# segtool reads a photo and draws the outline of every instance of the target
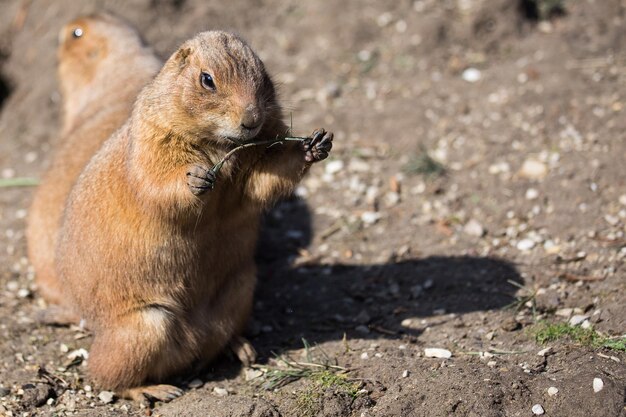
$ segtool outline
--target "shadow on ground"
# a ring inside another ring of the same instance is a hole
[[[293,260],[300,249],[309,246],[311,239],[311,222],[309,210],[304,201],[295,199],[281,204],[266,219],[258,250],[259,277],[253,323],[250,338],[264,360],[274,352],[302,347],[302,338],[313,344],[342,339],[343,337],[409,339],[415,342],[420,333],[419,319],[416,326],[401,326],[402,321],[408,318],[420,318],[432,317],[430,324],[453,319],[448,313],[460,314],[502,308],[513,302],[516,288],[508,281],[521,282],[519,274],[511,263],[500,259],[468,256],[432,256],[424,258],[400,260],[383,264],[365,265],[349,265],[345,264],[293,266]]]

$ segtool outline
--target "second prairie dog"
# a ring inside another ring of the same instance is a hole
[[[320,130],[302,143],[288,142],[281,146],[244,148],[230,159],[215,178],[209,168],[234,147],[233,142],[274,139],[288,134],[272,83],[261,61],[248,45],[235,35],[217,31],[201,33],[179,47],[153,81],[140,93],[129,121],[104,144],[82,173],[70,196],[59,242],[58,269],[64,283],[95,335],[88,362],[91,374],[103,388],[116,390],[123,396],[141,400],[145,395],[166,401],[182,394],[177,387],[156,384],[195,365],[200,367],[210,361],[228,344],[241,348],[241,334],[250,314],[256,278],[254,255],[261,211],[292,191],[311,163],[326,158],[332,145],[332,134]]]
[[[58,76],[63,102],[63,119],[60,138],[51,164],[35,194],[30,210],[27,229],[28,254],[36,273],[36,282],[42,296],[51,304],[66,304],[54,266],[54,258],[57,236],[64,207],[72,186],[89,160],[106,139],[129,118],[132,105],[142,87],[156,75],[162,64],[149,47],[145,46],[135,30],[119,19],[108,14],[98,14],[79,18],[65,25],[59,35],[58,60]]]

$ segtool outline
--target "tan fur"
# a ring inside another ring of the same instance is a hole
[[[60,44],[58,48],[58,75],[63,101],[63,119],[61,137],[56,154],[35,195],[30,211],[27,228],[28,254],[36,272],[36,281],[43,297],[50,303],[66,304],[54,266],[54,252],[63,209],[72,186],[91,157],[108,137],[123,124],[130,114],[134,100],[142,87],[159,71],[160,63],[151,50],[143,44],[135,30],[117,18],[105,13],[76,19],[65,26],[59,34]],[[82,36],[77,38],[72,35],[75,29],[82,29]]]
[[[184,44],[167,62],[157,77],[141,92],[128,122],[106,142],[81,175],[70,196],[58,251],[58,270],[87,322],[96,332],[88,363],[93,376],[105,388],[120,390],[132,398],[163,391],[143,384],[159,382],[196,364],[200,366],[211,360],[233,339],[236,345],[250,313],[256,278],[254,255],[261,211],[292,191],[308,167],[301,144],[290,143],[268,149],[262,146],[243,149],[224,165],[216,180],[214,189],[198,197],[190,191],[187,174],[196,165],[209,168],[234,146],[230,140],[266,140],[284,136],[287,132],[271,81],[258,57],[240,38],[223,32],[204,32]],[[257,112],[262,124],[250,131],[242,128],[242,120],[251,115],[247,109]],[[200,82],[201,71],[211,73],[217,87],[215,91],[204,90]]]

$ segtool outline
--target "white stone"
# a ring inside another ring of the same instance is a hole
[[[334,160],[327,162],[325,166],[325,172],[331,175],[335,174],[342,170],[344,167],[344,162],[341,160]]]
[[[482,74],[480,70],[476,69],[477,68],[470,67],[463,71],[462,76],[463,80],[467,82],[474,83],[478,81],[482,78]]]
[[[110,391],[103,391],[99,393],[98,397],[104,404],[108,404],[113,402],[114,397],[114,393]]]
[[[528,200],[534,200],[538,198],[539,194],[538,190],[534,188],[528,188],[525,194],[525,198]]]
[[[569,320],[569,324],[572,326],[576,326],[582,323],[587,319],[590,317],[587,315],[573,315]]]
[[[376,223],[382,216],[380,213],[371,211],[366,211],[361,214],[361,220],[367,225],[371,225]]]
[[[507,173],[510,172],[510,165],[506,162],[498,162],[489,166],[488,171],[489,173],[494,175],[503,173]]]
[[[84,359],[88,359],[89,355],[88,351],[84,348],[80,348],[71,352],[67,355],[67,358],[71,360],[81,357]]]
[[[471,236],[480,237],[482,237],[484,233],[484,229],[482,225],[477,221],[473,219],[470,219],[465,225],[463,229],[465,233]]]
[[[527,251],[531,249],[535,246],[536,242],[530,239],[523,239],[519,241],[518,242],[516,246],[518,250],[523,251]]]
[[[538,415],[543,415],[545,411],[544,411],[543,407],[539,404],[536,404],[532,406],[532,410],[533,414]]]
[[[366,161],[362,159],[355,159],[357,158],[350,160],[348,167],[348,170],[352,172],[369,172],[371,169],[371,165]]]
[[[366,360],[369,359],[369,356],[367,352],[363,352],[360,356],[360,357],[362,360]]]
[[[18,290],[17,294],[19,298],[26,298],[31,294],[29,289],[24,288],[22,288]]]
[[[402,378],[407,378],[409,376],[409,372],[408,370],[404,370],[402,374]]]
[[[390,24],[393,19],[393,15],[389,12],[385,12],[378,16],[377,20],[377,24],[381,27],[384,27]]]
[[[620,204],[624,205],[625,207],[626,205],[626,194],[624,194],[620,196],[619,199]]]
[[[400,200],[400,194],[396,192],[391,191],[385,194],[385,202],[388,207],[392,207],[398,204]]]
[[[526,159],[520,169],[519,174],[521,177],[533,180],[541,180],[547,175],[548,171],[547,165],[543,163],[534,159]]]
[[[215,395],[222,397],[226,396],[229,394],[227,390],[223,388],[218,387],[214,387],[213,391]]]
[[[438,348],[424,348],[424,353],[426,357],[435,358],[441,358],[446,359],[451,358],[452,354],[449,350]]]
[[[246,369],[245,372],[245,377],[246,381],[249,381],[257,378],[262,376],[263,374],[264,373],[260,370],[256,369]]]
[[[558,309],[555,313],[557,316],[569,318],[573,313],[573,309],[571,308],[561,308],[563,309]]]
[[[552,349],[551,347],[547,347],[547,348],[541,350],[536,354],[540,356],[545,356],[549,353],[550,353]]]
[[[557,395],[558,391],[559,392],[558,388],[552,386],[547,389],[547,391],[548,395],[552,397],[553,396]]]
[[[594,378],[593,381],[593,389],[595,393],[597,393],[601,391],[603,389],[604,385],[603,380],[599,378]]]

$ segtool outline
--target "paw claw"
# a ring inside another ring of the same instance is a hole
[[[143,402],[146,400],[168,402],[182,395],[184,391],[177,387],[171,385],[162,384],[158,385],[154,385],[132,388],[125,391],[122,396],[132,399],[139,402]]]
[[[256,351],[250,342],[246,339],[239,336],[235,337],[230,341],[229,346],[232,351],[237,357],[244,366],[248,367],[253,364],[256,360]]]
[[[216,176],[214,171],[205,167],[198,165],[192,165],[189,169],[187,173],[187,183],[191,192],[195,195],[200,195],[214,188]]]
[[[305,153],[305,161],[311,163],[320,161],[327,158],[329,153],[332,148],[332,142],[334,136],[332,132],[327,132],[323,129],[315,130],[312,135],[304,141],[302,146]]]

